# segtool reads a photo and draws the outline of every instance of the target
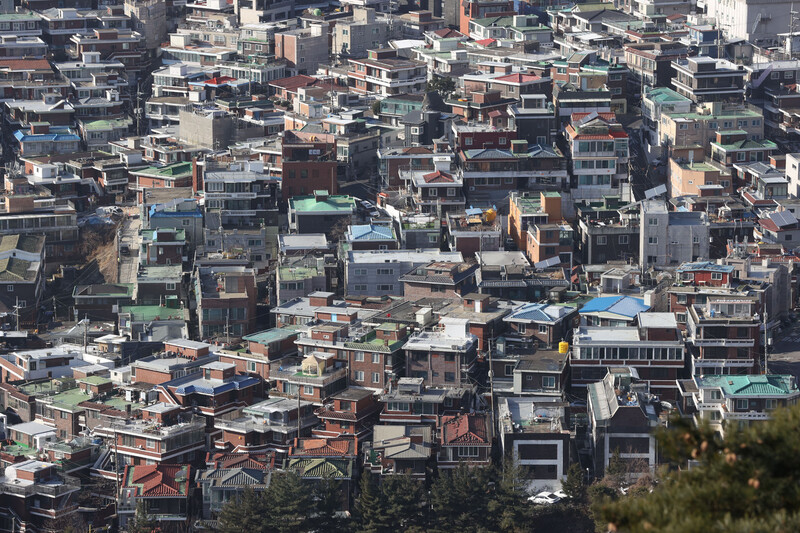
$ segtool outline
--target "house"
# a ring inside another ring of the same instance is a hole
[[[351,250],[381,250],[396,249],[400,247],[392,225],[372,223],[364,225],[349,225],[345,236],[346,240],[349,245]]]
[[[535,303],[527,303],[513,309],[511,313],[503,317],[503,321],[508,325],[509,329],[505,336],[506,342],[511,343],[534,344],[542,348],[554,348],[559,343],[567,339],[579,321],[578,308],[573,306]]]
[[[337,360],[334,354],[319,351],[307,352],[303,358],[286,358],[273,363],[270,372],[270,379],[273,384],[271,392],[272,396],[283,396],[289,398],[299,398],[312,402],[316,405],[321,405],[330,395],[347,387],[347,369],[344,363]]]
[[[683,335],[679,329],[673,313],[640,313],[638,317],[639,326],[583,327],[577,328],[573,337],[573,346],[570,358],[570,366],[572,374],[572,387],[577,390],[603,379],[608,367],[623,366],[632,369],[653,394],[657,394],[666,400],[676,399],[675,379],[682,373],[686,363],[686,349]]]
[[[626,460],[629,470],[627,476],[629,480],[653,472],[659,461],[657,446],[654,430],[666,422],[661,417],[661,404],[657,397],[649,393],[646,384],[637,381],[635,371],[627,368],[611,368],[603,379],[589,385],[587,399],[587,408],[589,415],[589,432],[593,457],[593,475],[602,476],[609,464],[610,459],[617,453]]]
[[[606,195],[619,190],[628,177],[628,162],[629,158],[628,135],[613,113],[593,113],[572,113],[570,123],[566,128],[567,138],[572,158],[573,196],[582,199],[599,199]]]
[[[640,313],[647,312],[650,308],[642,299],[621,295],[619,296],[606,296],[593,298],[580,309],[581,323],[590,326],[624,326],[632,324]]]
[[[474,291],[476,287],[475,274],[479,265],[469,265],[465,263],[434,261],[400,276],[398,280],[403,283],[403,293],[406,298],[414,299],[427,298],[455,299]]]
[[[403,296],[406,284],[399,279],[406,274],[432,262],[452,263],[464,262],[461,252],[443,252],[436,249],[419,249],[417,250],[384,250],[348,251],[345,260],[345,281],[346,287],[345,294],[349,295],[370,296]]]
[[[423,378],[400,377],[390,390],[382,395],[379,401],[384,405],[380,417],[381,424],[428,424],[436,427],[443,414],[469,411],[475,390],[472,386],[443,388],[425,387]]]
[[[796,404],[800,393],[794,376],[773,374],[736,376],[712,374],[708,374],[677,381],[681,396],[680,408],[685,416],[692,416],[697,424],[709,423],[723,438],[726,432],[744,429],[755,423],[763,422],[771,417],[771,411],[780,407],[788,407]]]
[[[296,473],[307,487],[309,492],[314,491],[319,482],[328,479],[334,479],[339,483],[340,491],[340,500],[337,511],[349,511],[352,506],[352,498],[356,470],[357,448],[355,439],[297,439],[283,463],[284,470]]]
[[[365,468],[369,468],[371,472],[381,475],[406,474],[415,479],[424,481],[426,477],[428,464],[433,456],[434,444],[433,430],[428,426],[398,425],[376,425],[373,429],[373,437],[371,445],[365,446]]]
[[[194,284],[200,335],[204,339],[218,337],[222,338],[241,337],[252,332],[255,326],[257,294],[254,269],[241,266],[203,266],[197,265],[194,274]]]
[[[351,387],[331,395],[323,406],[314,411],[324,426],[313,429],[312,435],[318,438],[336,438],[353,434],[359,443],[366,441],[372,435],[372,427],[377,420],[380,406],[373,391]]]
[[[718,59],[705,56],[698,56],[673,60],[672,65],[675,70],[675,75],[672,79],[672,84],[677,92],[696,103],[722,101],[742,101],[744,94],[744,80],[746,72],[735,64],[725,59]]]
[[[504,456],[513,459],[523,470],[523,480],[529,493],[544,490],[558,490],[565,479],[570,463],[570,442],[569,431],[566,426],[565,410],[559,399],[548,398],[536,399],[532,402],[530,398],[502,397],[498,401],[499,435],[500,445]]]
[[[759,304],[751,297],[741,296],[730,298],[711,296],[706,298],[705,304],[695,303],[687,308],[686,336],[692,355],[692,374],[754,374],[758,372],[763,335],[759,332],[763,321],[758,312]]]
[[[469,322],[465,319],[442,317],[439,322],[442,329],[438,331],[420,331],[410,336],[404,347],[406,358],[406,375],[410,377],[422,378],[426,386],[457,387],[472,385],[477,376],[478,342],[477,337],[469,332]]]
[[[3,506],[12,514],[10,529],[45,530],[55,521],[71,521],[78,512],[78,494],[82,488],[74,481],[59,475],[55,464],[32,459],[27,460],[23,457],[19,457],[20,461],[6,467],[0,481],[0,490],[3,494]]]
[[[489,415],[484,413],[461,413],[455,415],[442,417],[440,429],[440,445],[437,457],[437,464],[440,469],[454,468],[462,463],[471,466],[487,467],[491,464],[492,432]]]
[[[126,527],[129,521],[133,519],[139,502],[143,502],[148,515],[158,517],[159,522],[165,523],[188,524],[193,511],[194,482],[192,466],[184,464],[158,465],[126,465],[122,479],[118,501],[118,511],[121,527]]]
[[[215,429],[222,430],[222,436],[213,443],[218,450],[226,450],[236,453],[258,453],[273,452],[279,454],[286,454],[296,437],[309,435],[312,428],[320,422],[314,414],[314,407],[313,403],[293,398],[271,398],[215,419],[214,424]]]
[[[202,513],[203,518],[208,519],[220,512],[225,505],[239,497],[247,490],[259,492],[266,490],[269,486],[274,468],[275,459],[274,454],[224,453],[209,453],[206,458],[207,468],[198,472],[196,480],[202,494],[202,500],[203,504]]]
[[[114,445],[115,453],[118,454],[120,467],[124,465],[146,467],[191,462],[203,456],[206,444],[204,419],[187,415],[181,418],[183,421],[167,425],[148,419],[125,419],[108,423],[94,428],[94,434],[108,438]]]
[[[360,94],[376,93],[384,97],[423,92],[427,80],[425,63],[418,61],[400,58],[395,50],[391,48],[371,49],[367,51],[367,59],[349,59],[351,69],[347,72],[348,82],[351,91]]]
[[[300,234],[315,233],[321,228],[328,228],[328,232],[338,224],[350,222],[356,210],[355,200],[352,196],[340,195],[331,195],[325,190],[315,190],[313,196],[292,196],[289,200],[289,225],[290,229]]]

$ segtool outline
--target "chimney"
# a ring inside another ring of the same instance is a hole
[[[32,122],[31,125],[31,134],[35,135],[40,134],[48,134],[50,130],[50,126],[49,122]]]

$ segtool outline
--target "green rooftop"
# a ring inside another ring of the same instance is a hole
[[[79,388],[75,388],[61,392],[50,397],[50,401],[54,407],[58,407],[63,409],[76,410],[79,403],[90,400],[91,396],[87,394]]]
[[[765,396],[784,396],[799,392],[792,375],[782,374],[780,375],[707,375],[697,378],[699,387],[720,387],[726,397],[767,395]]]
[[[120,119],[108,119],[83,122],[83,129],[87,131],[103,131],[126,128],[130,127],[133,123],[132,119],[128,118],[122,118]]]
[[[667,87],[661,87],[659,88],[653,89],[647,92],[646,99],[660,104],[669,103],[686,102],[690,102],[692,101],[688,98]]]
[[[131,320],[138,322],[142,321],[147,322],[154,320],[185,320],[186,316],[184,309],[180,308],[176,308],[158,305],[137,305],[133,306],[120,306],[119,310],[119,314],[131,314]]]
[[[533,214],[542,212],[542,208],[541,204],[540,197],[526,196],[519,196],[515,198],[516,207],[524,214]]]
[[[184,228],[156,228],[154,229],[145,229],[141,230],[141,234],[143,242],[178,242],[186,240],[186,233]],[[171,233],[174,232],[174,237],[166,237],[165,233]]]
[[[190,177],[192,174],[192,162],[181,162],[161,167],[149,167],[139,170],[131,171],[132,174],[160,178],[169,178]]]
[[[343,215],[352,213],[355,209],[355,199],[347,195],[328,195],[326,190],[321,192],[325,194],[318,192],[314,195],[292,197],[289,201],[290,208],[299,214],[327,213],[332,212]]]
[[[718,114],[704,114],[695,112],[685,113],[680,113],[664,112],[663,114],[674,120],[678,119],[695,120],[704,120],[709,121],[714,120],[718,120],[726,118],[762,118],[762,114],[748,109],[721,109]]]

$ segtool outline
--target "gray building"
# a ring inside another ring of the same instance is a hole
[[[352,17],[348,19],[338,19],[332,31],[332,45],[331,52],[335,55],[345,57],[367,57],[367,50],[382,47],[399,34],[397,25],[393,33],[388,17],[377,18],[374,8],[354,7]]]
[[[400,277],[417,268],[435,261],[452,262],[464,262],[461,252],[443,252],[436,249],[419,249],[415,251],[405,250],[387,250],[349,251],[346,258],[345,275],[345,295],[376,296],[388,295],[393,296],[402,296],[404,292],[403,283],[399,281]]]
[[[707,214],[703,212],[671,212],[667,210],[667,204],[661,199],[643,201],[641,207],[639,245],[640,260],[643,267],[676,265],[709,257],[709,224]]]

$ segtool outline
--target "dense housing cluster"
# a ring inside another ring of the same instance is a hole
[[[719,0],[586,3],[495,0],[341,0],[327,3],[257,0],[0,0],[0,110],[3,189],[0,210],[0,531],[48,532],[90,525],[127,530],[144,508],[167,531],[212,530],[223,508],[247,490],[267,491],[275,472],[294,472],[310,490],[327,478],[341,482],[340,516],[350,517],[364,471],[380,483],[401,473],[429,486],[440,472],[464,465],[483,469],[506,459],[516,466],[534,506],[556,500],[573,464],[587,481],[603,477],[612,460],[625,462],[630,482],[662,464],[654,432],[678,415],[726,434],[763,420],[800,397],[794,374],[770,358],[774,350],[791,358],[800,258],[800,104],[797,14],[789,1]]]

